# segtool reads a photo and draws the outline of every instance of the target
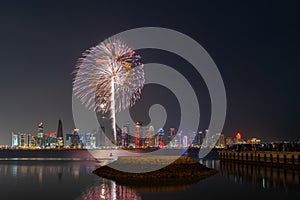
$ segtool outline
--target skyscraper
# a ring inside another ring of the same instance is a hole
[[[225,135],[224,134],[220,134],[219,141],[220,147],[223,147],[221,148],[225,147]]]
[[[62,125],[62,121],[60,119],[58,123],[57,138],[57,142],[56,144],[57,148],[63,148],[64,146],[63,131]]]
[[[124,123],[122,130],[124,134],[125,135],[123,139],[124,139],[124,146],[128,146],[131,142],[132,136],[130,134],[130,124],[128,121],[125,125]]]
[[[80,129],[75,128],[72,136],[71,137],[71,147],[77,149],[79,145],[79,132],[78,134],[79,130]]]
[[[12,132],[12,139],[11,137],[12,141],[12,147],[18,147],[19,145],[19,135]]]
[[[163,148],[165,144],[164,145],[165,139],[165,133],[163,128],[161,128],[158,130],[157,137],[157,143],[158,147]]]
[[[139,148],[140,144],[140,140],[139,142],[140,138],[139,139],[140,135],[140,132],[141,122],[136,122],[136,126],[135,137],[135,147],[138,148]]]
[[[168,139],[170,140],[168,142],[171,147],[175,147],[176,146],[175,139],[176,134],[175,133],[175,128],[170,128],[170,133],[168,137],[170,137]]]
[[[183,138],[183,147],[186,147],[184,148],[188,147],[188,138],[189,137],[185,136]]]
[[[153,126],[149,126],[148,133],[149,143],[147,144],[151,147],[154,147],[155,145],[155,136],[154,127]]]
[[[43,128],[43,124],[42,122],[38,124],[38,131],[36,140],[37,144],[38,147],[40,148],[44,148],[44,137]]]
[[[24,133],[20,133],[22,134],[19,134],[19,147],[24,147],[22,148],[30,147],[31,143],[31,134]]]

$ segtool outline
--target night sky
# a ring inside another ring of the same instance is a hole
[[[168,3],[149,1],[118,3],[114,1],[109,5],[107,1],[53,2],[45,3],[28,1],[20,2],[9,1],[0,3],[0,58],[1,62],[0,85],[0,144],[10,144],[10,132],[29,132],[35,134],[38,122],[45,122],[45,132],[56,131],[59,118],[63,120],[64,132],[70,132],[74,127],[72,115],[72,73],[78,59],[85,50],[96,45],[108,37],[128,29],[152,26],[170,28],[181,32],[193,38],[205,48],[217,65],[223,78],[227,94],[228,105],[227,118],[223,131],[226,136],[233,136],[239,130],[245,138],[255,136],[268,140],[293,140],[300,139],[298,124],[300,111],[298,103],[300,99],[298,77],[300,72],[299,65],[299,47],[300,43],[299,16],[298,5],[278,3],[271,1],[245,3],[241,4],[234,2],[215,2],[196,4],[180,1],[181,3]],[[144,57],[150,60],[159,60],[159,52],[149,53]],[[173,64],[167,59],[161,62]]]

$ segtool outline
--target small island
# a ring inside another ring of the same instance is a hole
[[[113,180],[114,181],[119,184],[135,187],[140,187],[152,185],[158,186],[159,185],[165,186],[166,185],[175,185],[192,184],[196,183],[200,180],[215,174],[217,173],[217,170],[211,169],[204,166],[197,162],[191,158],[186,156],[180,156],[177,160],[166,166],[164,164],[175,158],[172,156],[127,156],[125,157],[119,157],[117,161],[113,162],[112,165],[122,165],[125,167],[133,167],[146,168],[150,165],[160,166],[158,165],[165,166],[157,170],[144,173],[131,173],[127,172],[119,171],[111,167],[111,165],[102,166],[94,171],[93,173],[101,177]]]

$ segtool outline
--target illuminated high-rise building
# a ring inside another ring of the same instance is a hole
[[[126,146],[127,145],[126,140],[127,133],[126,132],[126,128],[124,128],[124,125],[121,132],[121,138],[122,136],[121,141],[121,146]]]
[[[176,141],[175,136],[176,136],[175,132],[175,128],[170,128],[170,131],[168,137],[168,142],[170,146],[171,147],[175,147],[176,145]]]
[[[12,147],[18,147],[19,145],[19,134],[17,134],[12,132],[12,136],[11,140],[12,138],[12,144],[11,142]]]
[[[73,134],[74,133],[67,133],[65,139],[65,146],[67,147],[71,147],[72,143],[71,142],[71,138]]]
[[[60,120],[59,119],[58,125],[57,136],[56,147],[59,148],[63,148],[64,146],[63,131],[62,125],[62,121]]]
[[[88,149],[95,148],[96,146],[96,133],[92,132],[86,132],[88,133],[79,134],[79,138],[80,138],[79,142],[80,146]]]
[[[185,136],[183,138],[183,147],[186,147],[184,148],[188,147],[188,138],[189,137]]]
[[[22,148],[30,147],[31,143],[31,134],[24,133],[20,133],[22,134],[19,134],[19,147],[24,147]]]
[[[165,133],[163,128],[161,128],[158,130],[157,137],[157,146],[161,148],[164,147],[165,143],[164,145],[165,137]]]
[[[43,123],[39,123],[41,124],[38,124],[38,131],[36,139],[37,145],[39,148],[43,148],[45,147],[44,142],[44,138],[43,127]]]
[[[36,136],[31,136],[31,146],[30,147],[36,148],[37,147],[37,143]]]
[[[57,133],[56,132],[52,132],[49,137],[50,137],[50,148],[56,148],[57,142]]]
[[[240,132],[236,133],[233,143],[234,142],[236,144],[241,144],[246,143],[242,138],[242,136]]]
[[[78,148],[79,144],[79,132],[78,134],[79,130],[80,129],[75,128],[72,136],[71,137],[71,147],[74,148]]]
[[[132,134],[131,136],[130,129],[130,123],[128,122],[125,124],[124,124],[122,129],[124,134],[125,134],[124,141],[124,146],[128,146],[133,143],[135,143],[135,136],[134,138]]]
[[[116,129],[117,139],[117,141],[115,141],[115,145],[120,146],[122,145],[122,137],[123,139],[122,132],[122,128],[121,130],[118,126]]]
[[[180,148],[182,147],[182,130],[178,132],[176,138],[176,146]]]
[[[90,148],[96,148],[96,138],[95,134],[91,134],[90,137]]]
[[[233,143],[233,139],[230,137],[226,137],[225,141],[226,143],[226,145],[232,145]]]
[[[140,123],[142,122],[136,122],[135,138],[135,147],[138,148],[140,147],[140,129],[142,124]]]
[[[50,148],[50,134],[48,133],[44,133],[43,137],[44,143],[44,147],[46,148]]]
[[[221,146],[222,148],[225,147],[226,143],[225,145],[225,135],[224,134],[220,134],[219,141],[220,148]]]
[[[149,126],[148,131],[148,140],[149,138],[148,146],[150,147],[154,147],[155,145],[155,134],[154,127],[153,126]]]
[[[201,141],[201,133],[203,132],[195,132],[194,134],[194,138],[193,145],[197,147],[199,147],[200,146],[202,142]]]

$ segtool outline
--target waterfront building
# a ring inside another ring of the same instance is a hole
[[[121,130],[118,126],[116,129],[117,142],[116,140],[115,145],[117,146],[121,146],[122,144],[122,128]]]
[[[200,144],[204,146],[205,144],[204,143],[206,135],[206,132],[201,131],[199,132],[200,136]]]
[[[140,147],[140,129],[142,125],[142,123],[140,122],[136,122],[135,138],[135,147],[138,148]]]
[[[168,142],[170,146],[171,147],[175,147],[176,145],[175,141],[176,142],[175,136],[176,138],[175,129],[176,128],[170,128],[170,132],[168,138],[169,141]]]
[[[182,129],[181,131],[177,133],[176,140],[176,147],[182,148],[180,147],[182,147]]]
[[[38,124],[38,131],[36,139],[37,143],[37,147],[42,148],[44,148],[44,137],[43,128],[43,124],[42,122]]]
[[[200,147],[201,143],[201,133],[203,132],[194,132],[194,135],[193,146],[198,147]]]
[[[217,140],[215,146],[215,148],[224,148],[225,146],[225,138],[224,134],[221,133],[217,133],[216,135],[218,139]],[[214,140],[215,142],[215,139]]]
[[[160,128],[158,131],[156,139],[157,146],[161,148],[165,146],[164,142],[165,140],[165,133],[163,128]]]
[[[53,133],[49,134],[49,140],[50,148],[56,148],[57,142],[57,133],[55,132],[51,132]]]
[[[90,132],[86,133],[79,134],[79,143],[81,147],[84,147],[89,149],[97,147],[96,146],[96,133]]]
[[[57,135],[56,146],[58,148],[63,148],[64,146],[63,131],[62,122],[63,121],[59,120],[58,125]]]
[[[234,142],[236,144],[245,144],[246,143],[242,138],[242,136],[240,132],[236,133],[233,143]]]
[[[126,145],[126,134],[124,130],[124,126],[121,131],[121,146],[125,147]]]
[[[36,136],[31,136],[31,146],[29,147],[34,148],[38,147],[37,146],[37,143]]]
[[[128,146],[130,142],[131,137],[130,132],[130,124],[128,121],[124,126],[123,124],[122,131],[122,146]]]
[[[211,139],[212,139],[210,136],[210,132],[207,128],[205,131],[205,133],[204,131],[202,138],[203,136],[203,139],[202,146],[207,147],[209,147],[211,143]]]
[[[255,137],[253,138],[251,138],[250,143],[253,144],[257,144],[261,143],[261,139],[259,139]]]
[[[186,148],[188,147],[188,137],[187,136],[183,136],[183,147]]]
[[[226,137],[226,145],[229,146],[233,144],[233,139],[230,137]]]
[[[79,142],[80,140],[78,132],[79,132],[79,129],[75,128],[72,135],[70,139],[71,139],[71,148],[75,148],[75,149],[79,147]]]
[[[31,146],[31,134],[24,133],[20,133],[22,134],[19,134],[19,147],[26,148]]]
[[[219,144],[221,148],[225,147],[226,146],[225,141],[225,135],[222,133],[221,132],[219,139]]]
[[[66,136],[66,141],[65,139],[66,142],[65,143],[66,147],[71,147],[72,143],[71,142],[71,136],[74,134],[72,133],[67,133]]]
[[[11,145],[13,147],[18,147],[19,145],[19,134],[13,133],[12,131],[11,142],[12,140]]]
[[[44,147],[48,149],[49,147],[50,149],[50,134],[48,133],[44,133],[43,137],[44,143]]]
[[[90,137],[90,148],[96,148],[96,138],[95,134],[91,134]]]
[[[148,139],[149,137],[148,142],[148,146],[150,147],[154,147],[155,145],[155,135],[154,126],[150,125],[148,129]]]

